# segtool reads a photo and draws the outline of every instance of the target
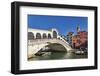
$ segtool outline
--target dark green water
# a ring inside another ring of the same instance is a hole
[[[82,58],[80,59],[84,58],[88,58],[87,54],[79,55],[74,54],[76,53],[72,53],[60,52],[46,52],[47,54],[46,55],[38,56],[33,57],[29,59],[29,61],[40,60],[49,60],[62,59],[79,59]]]

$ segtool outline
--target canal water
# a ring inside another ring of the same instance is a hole
[[[57,59],[55,60],[60,59],[77,59],[88,58],[87,54],[78,54],[78,55],[74,53],[70,52],[72,53],[62,52],[46,52],[44,55],[32,57],[33,58],[28,59],[29,61],[40,60],[53,60]]]

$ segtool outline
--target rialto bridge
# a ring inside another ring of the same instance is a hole
[[[51,50],[56,50],[60,51],[63,50],[67,52],[68,52],[73,49],[69,46],[68,42],[67,42],[59,35],[57,30],[56,29],[46,30],[35,29],[29,28],[28,31],[28,58],[32,57],[34,55],[39,51],[42,49],[43,49],[48,46],[48,48],[53,49]]]

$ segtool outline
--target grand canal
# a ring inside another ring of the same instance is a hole
[[[45,54],[40,56],[36,56],[29,59],[29,61],[40,60],[49,60],[62,59],[79,59],[82,58],[80,59],[84,58],[88,58],[88,55],[86,54],[76,54],[72,52],[67,53],[69,52],[45,52]]]

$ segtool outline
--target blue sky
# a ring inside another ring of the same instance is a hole
[[[69,32],[74,32],[76,35],[76,30],[77,26],[80,26],[80,29],[83,31],[87,31],[88,19],[87,17],[83,17],[69,16],[59,16],[45,15],[28,15],[28,27],[31,28],[39,29],[48,30],[54,28],[56,28],[59,32],[59,34],[64,35],[65,35]]]

